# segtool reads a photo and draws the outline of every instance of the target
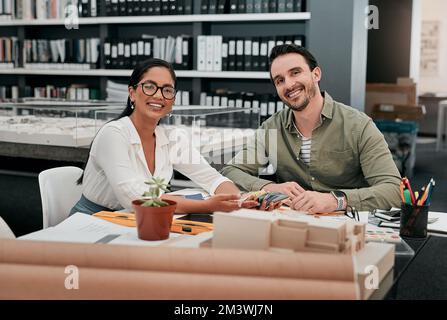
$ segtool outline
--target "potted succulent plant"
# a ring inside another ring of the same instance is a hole
[[[168,189],[169,185],[161,178],[153,177],[150,181],[144,182],[149,185],[149,190],[142,195],[142,198],[132,201],[133,208],[134,208],[138,234],[138,237],[143,240],[163,240],[169,238],[169,235],[173,218],[177,203],[171,200],[162,200],[160,197],[162,191],[169,191]]]

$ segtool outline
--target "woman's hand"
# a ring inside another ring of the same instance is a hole
[[[251,208],[257,206],[258,202],[250,200],[244,201],[240,206],[239,198],[240,200],[240,195],[222,194],[211,196],[211,197],[204,201],[207,209],[211,212],[221,211],[222,212],[229,212],[243,208]]]

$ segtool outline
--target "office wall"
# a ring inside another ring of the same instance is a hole
[[[328,91],[334,99],[364,111],[366,71],[367,30],[364,26],[365,16],[364,10],[368,4],[368,0],[339,0],[335,1],[321,0],[310,0],[308,5],[312,15],[309,26],[309,49],[316,57],[322,69],[322,80],[320,84],[321,88]]]
[[[395,83],[398,77],[410,77],[411,44],[412,14],[413,0],[400,0],[396,1],[384,0],[370,0],[369,3],[378,7],[379,11],[379,29],[369,29],[368,34],[367,75],[367,83]]]
[[[429,76],[425,76],[421,71],[419,85],[419,93],[430,92],[440,92],[447,93],[447,14],[446,16],[447,8],[447,1],[443,0],[422,0],[422,22],[427,21],[439,21],[440,23],[438,49],[439,47],[438,56],[439,66],[437,75]]]

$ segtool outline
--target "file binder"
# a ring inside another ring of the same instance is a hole
[[[238,8],[237,13],[246,13],[246,5],[245,1],[247,0],[238,0]]]
[[[112,42],[111,47],[111,68],[113,69],[117,69],[118,67],[118,46],[116,42]]]
[[[264,13],[269,13],[269,0],[260,0],[261,2],[261,12]]]
[[[153,39],[149,39],[144,42],[144,53],[145,59],[148,59],[153,57]]]
[[[252,71],[252,40],[250,39],[245,39],[244,42],[244,69],[242,70],[248,71]]]
[[[208,14],[216,14],[217,12],[217,1],[219,0],[209,0],[208,7]]]
[[[209,2],[211,0],[200,0],[201,2],[200,9],[200,13],[203,14],[208,14]]]
[[[256,0],[244,0],[246,1],[245,6],[246,4],[246,13],[254,13],[254,1]]]
[[[206,59],[206,71],[213,71],[214,69],[214,36],[205,36],[206,40],[206,55],[205,53]]]
[[[301,12],[305,11],[303,0],[293,0],[294,9],[292,10],[295,12]]]
[[[197,37],[197,67],[198,71],[206,71],[206,51],[207,45],[206,40],[206,36],[201,35]]]
[[[289,0],[290,1],[282,0],[277,0],[277,11],[278,13],[282,13],[286,12],[286,2],[288,2],[290,6],[291,4],[292,10],[293,8],[293,2]]]
[[[161,9],[160,14],[163,15],[169,15],[169,0],[161,0]]]
[[[215,36],[212,36],[214,41],[213,47],[214,51],[213,54],[213,71],[222,71],[222,45],[223,37],[219,35]]]
[[[137,65],[138,61],[138,42],[136,41],[132,41],[130,45],[130,57],[131,55],[130,62],[130,68],[132,69]]]
[[[119,41],[117,45],[118,51],[117,64],[117,68],[122,69],[124,69],[125,62],[124,59],[124,43],[123,41]]]
[[[235,71],[236,69],[236,39],[234,38],[230,38],[228,41],[228,71]]]
[[[130,69],[131,67],[131,45],[127,40],[124,44],[124,51],[123,68],[126,69]]]
[[[252,102],[254,97],[254,93],[250,92],[246,92],[243,99],[243,108],[246,109],[251,109],[252,105]],[[251,112],[251,110],[244,110],[245,115],[246,114],[250,114]]]
[[[134,15],[134,1],[137,1],[135,0],[126,0],[126,5],[127,9],[126,13],[129,17],[130,16]]]
[[[234,14],[238,13],[238,0],[229,0],[229,12],[230,14]],[[239,1],[243,1],[245,0],[241,0]]]
[[[145,44],[143,40],[138,40],[137,43],[137,58],[138,62],[145,60],[144,47]]]
[[[274,96],[271,96],[268,103],[268,116],[269,116],[273,115],[276,111],[276,103],[273,97]]]
[[[252,43],[252,70],[255,71],[261,71],[260,68],[260,58],[259,60],[260,54],[260,43],[259,38],[253,38]]]
[[[277,11],[277,0],[268,0],[269,2],[269,11],[267,12],[272,13],[276,13]]]
[[[133,0],[133,13],[136,17],[137,16],[141,15],[141,10],[143,6],[143,1],[141,0]]]
[[[177,13],[177,0],[169,0],[169,7],[168,14],[172,15],[176,15]]]
[[[259,62],[260,67],[260,71],[267,71],[269,66],[268,64],[269,50],[269,40],[267,37],[263,37],[261,38],[260,51],[260,55],[259,59],[260,63]]]
[[[239,39],[236,40],[236,71],[243,71],[244,69],[244,40],[239,38]]]
[[[102,13],[106,16],[112,16],[112,0],[104,0],[104,13]]]
[[[80,10],[80,16],[83,17],[89,17],[90,15],[89,0],[82,0],[79,2]],[[46,16],[46,12],[43,12],[44,16],[42,17],[45,18]],[[42,1],[42,2],[44,5],[45,6],[45,2]],[[43,8],[47,9],[45,7]]]
[[[176,14],[183,15],[184,13],[184,0],[177,0],[177,7]]]
[[[252,111],[254,114],[258,114],[260,110],[259,111],[260,107],[260,98],[258,94],[255,94],[253,98],[252,104],[251,108],[252,106]]]
[[[191,15],[193,12],[193,0],[184,0],[184,14],[187,15]]]
[[[220,14],[229,13],[229,0],[217,0],[217,14]]]
[[[254,9],[254,13],[262,13],[262,1],[264,0],[254,0],[254,6],[253,4]]]
[[[145,11],[147,12],[146,15],[155,15],[155,0],[146,0],[146,9]]]
[[[224,37],[222,43],[222,71],[227,71],[228,69],[228,53],[229,47],[228,49],[229,44],[228,41],[229,41],[227,37]]]
[[[294,1],[285,1],[285,12],[294,12]],[[280,1],[282,0],[278,0]]]
[[[127,12],[126,0],[119,0],[119,11],[118,15],[121,16],[125,16]]]
[[[182,105],[186,105],[186,106],[190,105],[190,96],[189,91],[182,91],[182,98],[181,96]]]
[[[193,69],[192,68],[192,53],[191,55],[192,49],[192,38],[189,36],[183,36],[182,41],[182,69],[187,70]]]
[[[162,1],[160,0],[153,0],[153,14],[156,15],[161,15],[162,13],[161,8],[162,10]]]

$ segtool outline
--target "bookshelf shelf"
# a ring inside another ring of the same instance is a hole
[[[38,69],[16,68],[10,69],[0,69],[0,74],[25,75],[44,75],[77,76],[95,76],[118,77],[129,77],[133,71],[131,70],[101,69],[79,70],[55,69]],[[233,71],[224,71],[214,72],[190,70],[176,70],[176,76],[180,78],[210,78],[231,79],[235,78],[244,79],[270,79],[268,72]]]
[[[261,21],[289,21],[310,20],[311,16],[311,12],[292,12],[290,13],[267,13],[245,14],[205,14],[183,15],[147,16],[95,17],[97,18],[79,18],[79,25],[117,24],[140,24],[163,23],[181,23],[204,22],[230,22]],[[0,21],[0,26],[20,26],[63,25],[66,23],[61,19],[38,19],[34,20],[6,20]]]

